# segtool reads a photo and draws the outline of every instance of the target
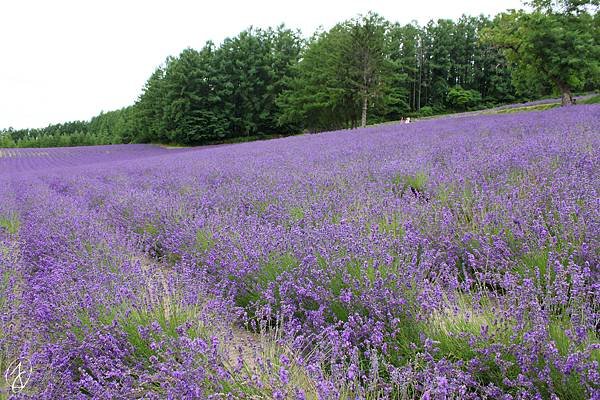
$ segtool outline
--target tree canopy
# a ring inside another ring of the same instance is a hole
[[[497,16],[492,27],[486,33],[484,40],[501,48],[509,61],[514,64],[513,73],[516,85],[524,86],[533,82],[540,86],[550,83],[558,90],[561,95],[563,105],[573,104],[572,91],[582,89],[587,84],[597,85],[600,77],[600,32],[598,26],[598,14],[591,15],[587,10],[597,1],[567,0],[556,1],[544,0],[537,0],[532,3],[534,11],[530,13],[520,10],[512,10]]]
[[[600,25],[597,11],[599,0],[532,0],[529,4],[531,11],[510,10],[493,18],[464,16],[456,20],[440,19],[423,25],[393,23],[372,12],[337,24],[328,30],[319,30],[306,40],[296,31],[282,26],[267,29],[249,28],[217,45],[209,41],[200,49],[186,48],[177,56],[169,56],[148,79],[135,103],[120,110],[102,113],[88,121],[77,121],[51,125],[42,129],[0,130],[0,146],[58,146],[138,142],[171,143],[194,145],[363,126],[368,124],[447,112],[472,110],[560,93],[564,105],[573,104],[573,91],[597,89],[600,78]]]

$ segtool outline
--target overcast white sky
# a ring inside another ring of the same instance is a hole
[[[265,27],[285,23],[288,27],[301,29],[308,36],[320,25],[327,29],[336,23],[373,10],[390,20],[405,23],[415,20],[422,24],[431,19],[459,17],[462,13],[492,15],[510,8],[520,8],[520,0],[462,0],[444,1],[422,0],[413,1],[383,0],[360,1],[350,0],[241,1],[217,0],[208,2],[185,0],[155,1],[109,0],[0,0],[0,128],[42,127],[52,123],[91,118],[102,110],[108,111],[132,104],[139,94],[147,78],[168,55],[176,55],[186,47],[200,48],[208,39],[218,43],[250,26]]]

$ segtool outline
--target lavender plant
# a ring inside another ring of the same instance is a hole
[[[600,398],[600,273],[600,153],[600,107],[590,105],[523,114],[492,115],[434,120],[218,147],[168,150],[145,145],[3,151],[0,160],[0,366],[4,370],[13,359],[28,360],[34,370],[28,385],[17,394],[5,387],[4,395],[14,398],[187,398],[445,399],[449,398],[576,399]]]

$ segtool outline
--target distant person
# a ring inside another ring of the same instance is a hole
[[[407,117],[405,121],[405,124],[409,124],[411,119],[409,118],[411,117]]]

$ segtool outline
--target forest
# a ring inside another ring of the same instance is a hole
[[[594,91],[600,81],[600,27],[596,1],[569,0],[556,2],[535,0],[530,11],[509,10],[494,17],[464,15],[456,21],[445,19],[429,22],[423,26],[413,23],[403,25],[389,21],[373,12],[337,24],[328,30],[319,30],[306,39],[299,31],[283,26],[263,29],[251,27],[219,44],[208,42],[200,49],[186,48],[177,56],[169,56],[148,79],[135,103],[119,110],[101,113],[90,120],[61,123],[38,129],[0,129],[0,147],[44,147],[126,143],[157,143],[190,145],[249,140],[301,133],[353,128],[409,117],[425,117],[437,114],[474,110],[550,96],[561,96],[563,105],[572,105],[574,91]]]

